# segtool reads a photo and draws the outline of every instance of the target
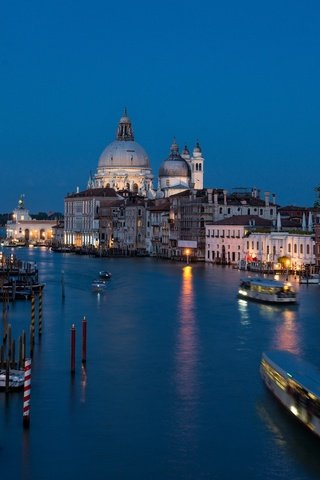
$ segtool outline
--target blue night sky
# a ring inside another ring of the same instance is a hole
[[[320,182],[319,168],[320,148],[319,122],[320,102],[320,5],[318,1],[202,1],[130,1],[108,2],[104,0],[76,1],[11,0],[2,4],[0,14],[1,107],[0,112],[1,197],[0,212],[12,211],[22,193],[26,195],[26,206],[32,211],[63,211],[63,198],[68,193],[86,187],[90,171],[95,172],[100,154],[115,137],[116,127],[125,106],[132,121],[136,140],[147,150],[155,177],[161,163],[167,156],[174,136],[181,149],[186,143],[191,150],[198,139],[205,159],[205,186],[216,188],[255,187],[275,194],[278,204],[312,206],[316,197],[314,189]]]

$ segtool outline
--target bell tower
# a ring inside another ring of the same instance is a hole
[[[191,165],[192,179],[191,179],[193,186],[193,188],[199,190],[203,189],[204,166],[204,159],[202,155],[202,151],[198,141],[195,147],[194,147],[192,156],[190,160]]]

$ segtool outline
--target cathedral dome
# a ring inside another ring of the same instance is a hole
[[[122,141],[124,140],[116,140],[106,147],[99,158],[98,167],[115,167],[128,168],[133,167],[150,168],[150,164],[148,156],[144,149],[136,142],[132,140]]]
[[[179,153],[178,145],[174,141],[171,147],[170,154],[168,158],[161,164],[158,175],[161,177],[191,177],[191,172],[190,167],[186,160],[183,159]]]
[[[100,156],[98,163],[98,168],[117,168],[119,167],[124,169],[132,167],[137,168],[150,168],[150,164],[149,159],[145,151],[138,143],[134,141],[134,137],[130,118],[128,117],[126,109],[125,109],[124,113],[120,119],[117,131],[116,140],[107,146]]]

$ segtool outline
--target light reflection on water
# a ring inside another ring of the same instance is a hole
[[[194,296],[192,278],[192,266],[187,266],[183,268],[182,284],[179,305],[179,320],[176,361],[176,380],[177,390],[181,399],[185,401],[189,400],[195,395],[197,384],[197,356],[198,346],[194,308]]]
[[[282,321],[278,324],[275,330],[274,341],[275,349],[286,350],[290,351],[296,354],[301,354],[301,345],[300,347],[301,338],[299,330],[299,325],[297,322],[297,312],[294,310],[286,309],[282,312],[281,319]]]
[[[177,395],[177,399],[176,420],[178,425],[177,438],[180,447],[185,453],[195,448],[195,443],[194,432],[196,425],[196,417],[197,413],[196,408],[199,391],[198,378],[198,341],[196,321],[194,305],[194,290],[192,268],[191,266],[185,266],[182,271],[182,281],[180,297],[178,307],[178,329],[176,351],[175,374],[175,383]]]

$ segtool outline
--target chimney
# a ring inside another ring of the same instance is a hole
[[[272,202],[275,206],[276,202],[276,197],[274,193],[272,195]]]
[[[214,204],[217,205],[218,203],[218,194],[216,191],[214,194]]]
[[[212,197],[213,189],[207,189],[208,203],[211,204],[212,204]]]
[[[269,207],[270,201],[270,192],[265,192],[265,206],[268,207]]]
[[[224,200],[224,205],[227,205],[227,190],[223,190]]]

